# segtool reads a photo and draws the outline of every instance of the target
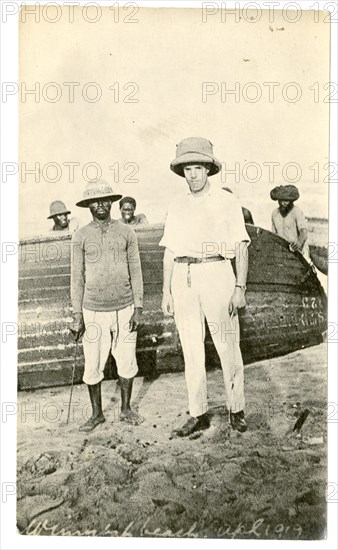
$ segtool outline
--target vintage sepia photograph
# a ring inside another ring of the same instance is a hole
[[[308,9],[295,2],[170,2],[170,6],[156,2],[34,2],[17,6],[19,82],[3,85],[5,100],[19,103],[19,159],[17,167],[7,161],[3,170],[4,182],[18,176],[19,237],[14,259],[12,242],[4,245],[3,254],[12,255],[18,269],[17,327],[5,322],[2,341],[17,337],[17,406],[3,408],[16,432],[16,532],[23,541],[33,536],[95,538],[98,549],[104,538],[195,539],[254,541],[324,541],[328,535],[328,505],[337,501],[337,486],[328,479],[328,430],[337,424],[337,405],[328,400],[328,352],[338,339],[328,314],[331,266],[337,263],[337,236],[329,233],[329,196],[337,182],[337,164],[330,154],[330,110],[337,101],[337,85],[331,78],[332,3],[318,2]]]

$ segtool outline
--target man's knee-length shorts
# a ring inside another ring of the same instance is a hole
[[[92,311],[83,309],[83,314],[86,330],[83,339],[83,346],[85,361],[85,368],[83,380],[86,384],[93,385],[99,383],[103,378],[105,365],[109,355],[110,349],[115,359],[117,366],[118,375],[127,379],[133,378],[137,374],[138,370],[136,358],[136,349],[137,331],[129,332],[129,322],[134,311],[134,306],[130,305],[125,308],[117,311],[108,312]]]

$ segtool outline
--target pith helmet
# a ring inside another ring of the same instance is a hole
[[[210,168],[209,176],[216,174],[221,170],[221,164],[215,157],[213,153],[213,146],[211,142],[205,138],[195,137],[191,137],[183,140],[177,145],[176,152],[176,158],[170,165],[171,170],[175,172],[178,175],[184,177],[184,173],[183,169],[186,164],[196,163],[197,164],[208,164]]]
[[[64,214],[70,214],[72,213],[68,210],[63,202],[59,200],[56,200],[50,204],[50,215],[46,219],[50,219],[57,215]]]
[[[87,182],[83,195],[83,199],[75,204],[80,207],[88,207],[90,202],[100,198],[102,199],[105,198],[110,199],[114,202],[122,198],[122,195],[118,194],[114,194],[111,186],[106,181],[102,180],[95,181],[91,181]]]
[[[275,187],[270,193],[270,196],[272,200],[286,200],[295,201],[300,197],[299,192],[297,187],[293,185],[288,185],[282,186],[283,185]]]

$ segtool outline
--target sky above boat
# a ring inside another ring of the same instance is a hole
[[[269,197],[271,187],[292,182],[299,187],[301,197],[297,203],[308,217],[327,218],[327,184],[323,180],[327,173],[329,133],[329,103],[324,101],[330,90],[324,87],[329,80],[329,27],[322,20],[315,22],[313,12],[302,12],[300,20],[291,24],[279,10],[274,12],[272,21],[268,10],[262,11],[259,21],[256,10],[247,11],[239,21],[220,13],[209,14],[204,22],[201,9],[139,9],[137,13],[125,12],[117,14],[102,6],[100,20],[91,24],[86,21],[80,8],[74,8],[74,22],[70,23],[66,10],[55,24],[30,17],[20,26],[20,79],[26,90],[37,89],[35,94],[25,93],[25,101],[20,102],[20,164],[21,168],[19,228],[20,237],[42,233],[50,228],[49,203],[61,199],[82,224],[90,221],[90,212],[74,205],[81,199],[86,179],[100,176],[112,184],[115,192],[136,197],[138,212],[144,212],[151,223],[163,222],[168,204],[173,196],[186,190],[185,180],[171,172],[169,166],[175,155],[176,143],[188,136],[206,136],[214,145],[215,156],[223,163],[221,173],[211,179],[214,186],[230,186],[243,205],[250,209],[257,225],[270,229],[271,212],[277,206]],[[112,217],[120,218],[117,203],[112,208]],[[124,21],[127,17],[137,20],[135,24]]]

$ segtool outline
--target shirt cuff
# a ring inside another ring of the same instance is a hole
[[[139,297],[134,297],[134,307],[138,307],[143,308],[143,297],[141,296],[137,296]]]

